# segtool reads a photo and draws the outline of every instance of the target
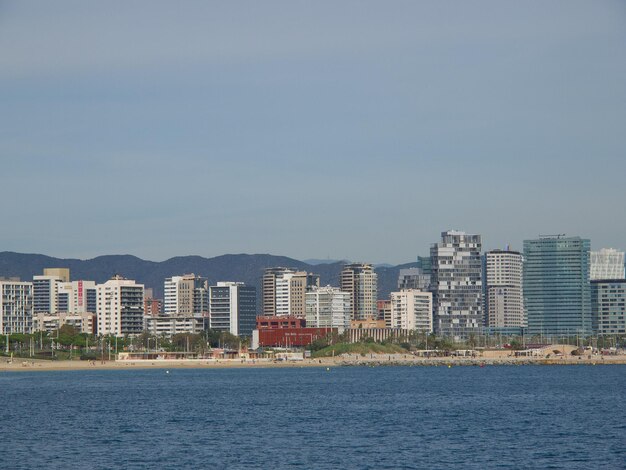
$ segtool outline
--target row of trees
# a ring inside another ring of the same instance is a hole
[[[29,334],[0,335],[0,354],[12,354],[24,357],[67,357],[68,352],[71,358],[79,355],[85,358],[93,358],[124,351],[164,351],[169,352],[180,351],[205,353],[213,348],[238,349],[249,345],[248,339],[240,338],[227,332],[208,330],[195,334],[180,334],[169,337],[164,335],[157,336],[146,331],[134,337],[97,336],[81,333],[68,324],[51,333],[40,332]],[[626,337],[608,336],[583,337],[577,336],[564,336],[549,338],[537,336],[526,337],[512,336],[493,336],[471,335],[464,341],[458,342],[451,338],[415,332],[385,342],[397,344],[407,349],[428,349],[447,350],[503,347],[515,350],[524,349],[530,344],[565,344],[574,345],[581,348],[587,346],[599,349],[614,347],[626,347]],[[334,333],[322,338],[317,339],[308,347],[314,351],[322,349],[332,344],[345,343],[349,341],[347,335]],[[373,338],[364,338],[363,342],[373,342]]]
[[[50,333],[46,332],[38,332],[30,334],[22,334],[0,335],[0,354],[11,354],[22,357],[65,357],[69,354],[79,355],[90,359],[122,351],[172,351],[205,352],[213,348],[237,349],[248,344],[247,339],[242,339],[227,332],[207,330],[197,334],[178,334],[173,336],[155,335],[146,331],[135,337],[96,336],[79,332],[72,325],[64,325],[60,328]]]
[[[452,338],[417,332],[412,332],[407,335],[387,340],[382,343],[395,343],[407,349],[452,351],[460,349],[491,348],[505,348],[515,350],[527,349],[528,345],[551,344],[564,344],[576,346],[581,348],[588,346],[599,349],[615,347],[626,348],[626,336],[595,336],[583,337],[576,335],[548,337],[538,335],[528,336],[482,335],[471,334],[465,339],[461,341],[456,341]],[[311,342],[310,349],[314,351],[322,349],[332,344],[347,342],[347,335],[332,334]],[[364,338],[362,342],[374,342],[373,338]]]

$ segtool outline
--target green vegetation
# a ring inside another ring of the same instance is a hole
[[[364,356],[370,354],[406,354],[407,350],[395,344],[384,344],[372,342],[360,342],[358,343],[339,343],[327,346],[324,348],[313,352],[312,357],[325,357],[336,356],[344,354],[359,354]]]
[[[237,349],[248,345],[249,340],[245,338],[240,338],[229,333],[209,330],[196,334],[183,334],[175,335],[171,338],[163,335],[154,335],[146,331],[134,337],[97,336],[81,333],[70,325],[64,325],[60,328],[52,332],[38,332],[31,334],[12,334],[8,336],[8,348],[6,335],[0,335],[0,356],[12,356],[18,358],[47,359],[54,360],[94,360],[102,358],[106,359],[113,358],[117,352],[130,351],[197,352],[204,353],[213,348]]]

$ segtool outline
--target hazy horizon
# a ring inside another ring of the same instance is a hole
[[[3,103],[0,186],[2,226],[0,250],[82,259],[120,252],[155,261],[191,254],[209,258],[228,253],[270,253],[296,259],[327,258],[398,264],[426,255],[444,230],[455,229],[482,235],[484,250],[506,246],[521,251],[523,240],[554,232],[591,239],[593,249],[609,247],[625,250],[626,210],[623,205],[626,162],[626,4],[620,1],[463,1],[217,2],[112,1],[107,3],[64,1],[0,2],[0,99]]]

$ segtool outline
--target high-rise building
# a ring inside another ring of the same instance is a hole
[[[625,279],[625,266],[624,264],[625,256],[624,252],[610,248],[590,252],[590,280],[600,280],[621,279]]]
[[[97,331],[99,335],[110,335],[119,336],[140,334],[143,329],[144,305],[144,286],[135,282],[117,275],[103,284],[97,284]]]
[[[243,283],[239,282],[219,282],[214,286],[209,286],[209,326],[212,330],[229,332],[234,335],[239,336],[251,336],[256,324],[256,288],[252,286],[247,286]]]
[[[314,287],[319,287],[319,276],[317,275],[282,267],[273,267],[265,270],[263,278],[263,290],[262,295],[263,311],[263,315],[294,316],[300,318],[306,318],[305,299],[305,295],[307,291]]]
[[[626,335],[626,279],[607,279],[605,280],[591,280],[591,286],[592,318],[592,327],[595,335]]]
[[[523,295],[529,334],[563,335],[574,334],[590,334],[592,329],[591,315],[590,272],[590,240],[577,237],[565,237],[565,235],[543,236],[537,239],[524,241]]]
[[[345,265],[340,276],[340,287],[342,291],[349,292],[352,306],[352,320],[363,320],[374,319],[378,317],[377,306],[377,276],[371,264],[357,263]]]
[[[391,328],[399,328],[407,330],[414,330],[421,333],[433,333],[433,314],[432,293],[428,292],[424,292],[416,289],[405,289],[398,292],[391,292]]]
[[[313,328],[329,327],[332,328],[349,328],[352,310],[351,305],[350,294],[341,290],[336,287],[327,286],[325,287],[314,287],[305,294],[306,298],[306,327]]]
[[[16,279],[8,279],[0,278],[0,334],[13,334],[17,333],[28,334],[32,333],[33,311],[33,284],[30,282],[22,282]]]
[[[398,279],[398,290],[409,289],[428,290],[430,285],[430,274],[425,274],[422,268],[407,268],[403,269],[400,269]]]
[[[96,283],[92,281],[77,280],[79,281],[61,282],[57,284],[57,306],[56,311],[59,312],[80,314],[89,312],[95,314],[97,306],[95,301],[96,297]]]
[[[187,274],[182,276],[175,276],[165,279],[164,284],[164,313],[167,315],[175,314],[186,315],[197,314],[208,315],[209,306],[208,308],[208,283],[206,279],[192,274]]]
[[[485,300],[484,298],[486,325],[491,328],[521,328],[526,326],[526,321],[523,300],[523,257],[521,253],[508,250],[496,250],[489,251],[485,255],[485,274],[484,278],[485,290]]]
[[[435,331],[441,335],[461,338],[480,331],[484,321],[482,309],[482,287],[481,236],[457,231],[447,231],[441,233],[441,241],[431,247],[431,289],[433,296]]]
[[[70,272],[68,268],[44,268],[43,275],[37,275],[33,277],[33,307],[34,313],[56,313],[59,309],[59,300],[58,296],[59,286],[62,283],[68,283],[70,280]],[[63,302],[60,307],[66,307]]]

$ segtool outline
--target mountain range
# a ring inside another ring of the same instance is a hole
[[[11,252],[0,252],[0,277],[19,277],[23,280],[31,280],[34,275],[42,274],[44,268],[64,267],[70,269],[71,280],[93,280],[100,284],[117,274],[129,279],[133,279],[151,289],[157,298],[162,298],[164,279],[172,276],[192,273],[207,278],[211,285],[219,281],[239,281],[256,287],[259,298],[264,268],[280,266],[295,268],[320,275],[320,284],[339,286],[339,276],[345,261],[317,264],[312,264],[287,257],[267,254],[230,254],[209,258],[197,256],[187,256],[175,257],[161,262],[147,261],[131,255],[106,255],[87,260],[56,258],[39,254],[26,254]],[[394,266],[380,266],[375,269],[378,276],[378,299],[389,299],[389,293],[397,288],[399,269],[416,266],[415,262]]]

